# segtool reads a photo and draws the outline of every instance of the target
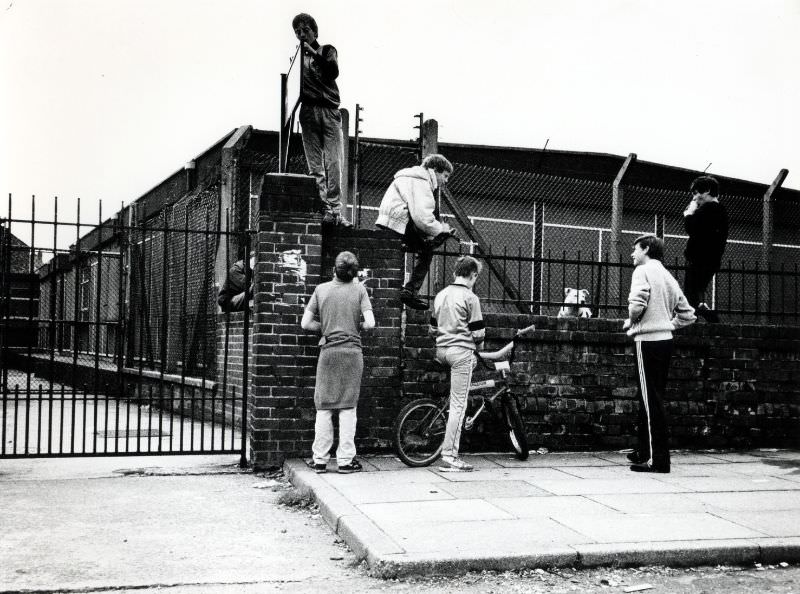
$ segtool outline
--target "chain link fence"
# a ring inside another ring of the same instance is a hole
[[[431,296],[449,282],[457,253],[479,254],[500,271],[482,275],[475,289],[493,309],[514,309],[510,301],[520,302],[533,313],[556,315],[562,306],[567,288],[586,289],[588,305],[594,316],[621,317],[626,309],[631,268],[630,249],[636,236],[654,232],[665,240],[665,264],[682,284],[685,267],[683,255],[687,239],[682,213],[691,198],[688,188],[694,175],[685,171],[686,190],[657,187],[640,182],[624,185],[619,255],[611,246],[613,185],[611,179],[597,180],[483,165],[453,159],[455,171],[447,187],[485,243],[479,246],[443,200],[440,216],[458,231],[459,245],[450,244],[436,256],[424,290]],[[766,319],[797,323],[799,314],[796,290],[800,255],[800,205],[786,193],[777,192],[774,204],[774,240],[767,268],[763,260],[762,235],[763,188],[749,183],[748,195],[727,192],[723,180],[720,201],[726,206],[731,224],[723,265],[708,290],[706,298],[729,321],[752,322]],[[366,228],[373,228],[380,200],[397,170],[419,164],[418,148],[412,143],[363,141],[359,146],[358,181],[361,210],[351,215]]]

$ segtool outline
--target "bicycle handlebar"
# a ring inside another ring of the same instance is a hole
[[[502,360],[503,351],[508,352],[508,359],[509,363],[513,363],[515,356],[516,340],[523,337],[528,334],[532,333],[535,329],[535,325],[531,325],[518,331],[517,331],[511,341],[502,348],[492,352],[485,352],[481,353],[476,350],[476,356],[483,365],[488,369],[493,369],[487,362],[492,362]]]

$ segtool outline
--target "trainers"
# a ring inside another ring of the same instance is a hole
[[[419,298],[409,291],[403,288],[400,293],[400,300],[403,304],[412,309],[419,310],[428,310],[428,302]]]
[[[459,458],[444,458],[440,459],[439,470],[443,472],[470,472],[473,470],[473,466],[465,462]]]
[[[362,471],[363,469],[359,461],[354,458],[349,464],[343,465],[338,466],[338,473],[343,474],[349,474]]]
[[[323,215],[322,221],[322,225],[327,226],[336,226],[344,228],[352,228],[352,224],[339,213],[332,212],[327,210]]]
[[[318,474],[322,474],[327,472],[327,464],[316,463],[312,460],[307,460],[306,465],[313,470]]]
[[[634,464],[640,464],[646,462],[639,452],[635,450],[627,454],[627,459]]]
[[[342,216],[341,215],[337,215],[336,220],[336,225],[343,228],[352,228],[353,226],[351,222],[350,222]]]

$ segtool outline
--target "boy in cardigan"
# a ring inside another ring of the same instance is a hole
[[[470,472],[474,467],[458,458],[460,437],[473,370],[477,362],[475,352],[480,349],[485,337],[485,326],[478,297],[472,290],[481,269],[481,264],[473,257],[463,256],[457,261],[454,273],[454,282],[436,295],[434,302],[434,311],[430,321],[429,332],[436,336],[436,360],[451,369],[450,388],[450,405],[439,469],[446,472]]]
[[[632,257],[635,268],[632,277],[628,311],[630,315],[623,324],[623,329],[634,339],[637,365],[637,378],[639,406],[638,449],[627,456],[634,464],[629,469],[638,472],[670,473],[670,467],[666,415],[663,401],[673,347],[672,332],[693,323],[696,319],[695,313],[674,278],[662,265],[663,241],[654,235],[644,235],[635,239]]]

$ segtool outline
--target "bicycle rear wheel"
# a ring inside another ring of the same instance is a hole
[[[402,409],[397,417],[393,431],[395,451],[401,460],[407,465],[413,467],[428,466],[440,456],[443,444],[447,420],[446,408],[442,404],[430,399],[420,399],[411,402]]]
[[[523,422],[517,407],[516,399],[512,395],[507,395],[502,399],[503,412],[503,416],[508,434],[509,440],[516,455],[519,460],[527,460],[529,453],[527,438]]]

